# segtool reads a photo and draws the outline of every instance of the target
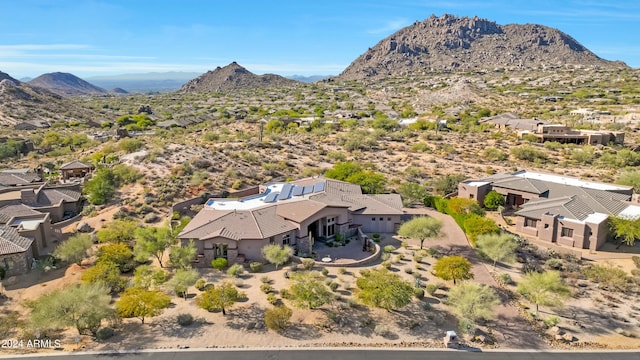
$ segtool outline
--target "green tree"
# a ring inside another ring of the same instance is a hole
[[[469,214],[463,222],[463,227],[465,232],[468,236],[472,244],[476,244],[475,243],[477,236],[484,234],[495,233],[499,233],[500,229],[496,223],[491,219],[487,218],[474,214]]]
[[[493,318],[493,308],[501,303],[494,290],[487,286],[469,282],[465,282],[460,284],[453,286],[449,292],[447,298],[447,304],[451,306],[456,314],[460,318],[461,328],[467,330],[471,330],[467,327],[482,319],[489,320]]]
[[[75,263],[79,265],[83,259],[87,256],[87,252],[93,244],[90,235],[86,234],[75,234],[68,239],[57,246],[53,253],[53,256],[66,262]]]
[[[543,163],[547,161],[547,156],[544,152],[533,147],[528,145],[519,146],[511,148],[510,152],[516,159],[526,161],[535,162],[539,162]]]
[[[278,306],[266,310],[264,316],[265,325],[272,330],[279,331],[283,330],[287,328],[289,324],[289,320],[292,315],[292,310],[285,306]]]
[[[448,204],[449,208],[453,213],[458,214],[465,214],[474,213],[480,215],[485,213],[480,207],[477,201],[473,199],[455,197],[450,199]]]
[[[90,284],[97,284],[109,288],[113,292],[117,292],[121,290],[125,287],[125,281],[121,276],[120,270],[117,264],[109,261],[100,261],[85,271],[81,276],[82,280]]]
[[[97,284],[84,284],[80,285],[72,285],[46,294],[33,301],[25,302],[31,310],[30,321],[33,327],[37,329],[53,329],[74,326],[80,334],[90,333],[94,337],[103,320],[113,318],[115,314],[110,305],[111,299],[109,289]]]
[[[181,269],[186,269],[191,267],[191,263],[195,258],[197,250],[193,241],[190,241],[188,245],[176,246],[172,247],[169,254],[169,259],[172,266]]]
[[[517,287],[518,292],[530,301],[536,305],[536,316],[539,310],[539,305],[554,307],[561,306],[570,295],[570,290],[560,277],[560,273],[556,271],[549,271],[541,273],[532,272],[525,275]]]
[[[234,304],[239,298],[240,294],[235,286],[231,282],[225,281],[219,285],[210,287],[196,298],[196,304],[200,307],[208,311],[212,311],[221,310],[223,315],[226,315],[226,310]]]
[[[620,240],[620,245],[625,244],[629,246],[634,246],[636,240],[640,238],[640,218],[630,218],[619,216],[609,216],[609,225],[612,232],[616,238]]]
[[[325,172],[325,177],[342,181],[346,181],[352,175],[360,172],[364,169],[356,162],[346,161],[348,162],[338,162],[333,165],[333,167]]]
[[[504,206],[505,204],[505,197],[494,190],[491,190],[485,197],[483,202],[485,207],[490,210],[495,210],[499,208],[500,206]]]
[[[465,280],[473,278],[473,273],[471,271],[472,264],[465,257],[453,255],[455,256],[446,256],[437,260],[433,268],[435,276],[436,276],[444,280],[453,280],[455,286],[458,280]]]
[[[200,275],[198,271],[194,269],[178,269],[174,275],[167,283],[167,284],[177,296],[182,296],[186,300],[188,296],[188,287],[193,286],[200,277]]]
[[[495,268],[497,262],[513,263],[515,260],[515,252],[518,247],[518,244],[512,235],[505,233],[496,234],[491,233],[487,234],[479,235],[476,240],[476,245],[479,250],[493,261],[493,267]]]
[[[276,265],[276,271],[278,268],[278,266],[285,264],[294,253],[294,249],[289,246],[281,246],[274,244],[263,246],[261,251],[264,258],[269,262]]]
[[[172,234],[170,229],[167,227],[143,227],[135,230],[135,235],[136,243],[134,248],[134,252],[137,258],[147,258],[150,256],[154,256],[158,261],[160,267],[164,267],[163,262],[164,253],[169,247],[175,243],[175,239]]]
[[[115,220],[107,224],[96,233],[97,238],[100,243],[112,242],[129,242],[135,239],[135,231],[139,226],[136,221],[126,220]]]
[[[366,194],[377,194],[384,193],[386,188],[386,177],[382,174],[374,171],[368,170],[364,170],[353,174],[347,177],[346,181],[355,184],[360,185],[362,192]]]
[[[398,309],[403,307],[410,303],[413,295],[413,287],[411,283],[402,279],[400,276],[384,268],[360,271],[362,276],[356,280],[357,291],[356,295],[364,304],[388,310]]]
[[[621,172],[619,176],[615,182],[622,185],[633,186],[635,193],[640,193],[640,170],[626,170]]]
[[[128,244],[122,242],[118,243],[110,243],[100,246],[97,252],[97,262],[111,262],[116,264],[119,268],[121,272],[126,272],[127,270],[131,270],[131,268],[126,268],[133,258],[133,253],[130,248]]]
[[[120,295],[120,299],[115,303],[115,307],[118,314],[124,318],[132,318],[134,317],[140,319],[142,324],[144,324],[146,318],[160,315],[164,309],[169,307],[171,303],[169,296],[158,290],[149,290],[142,288],[133,287],[126,290]]]
[[[424,199],[428,196],[427,188],[415,182],[404,182],[398,187],[398,192],[401,196],[404,204],[409,205],[416,203],[422,203]]]
[[[458,188],[458,184],[466,178],[465,175],[459,174],[448,174],[434,180],[432,183],[433,189],[436,193],[444,195],[449,194],[455,192]]]
[[[141,265],[134,270],[134,274],[132,280],[135,287],[147,289],[158,286],[166,282],[168,277],[166,271],[159,269],[155,269],[148,265]]]
[[[431,217],[420,216],[413,219],[402,224],[398,231],[399,235],[404,237],[418,239],[420,242],[420,249],[423,249],[423,244],[426,239],[435,239],[441,236],[442,221]]]
[[[324,283],[324,276],[316,271],[306,271],[293,274],[291,277],[293,283],[289,291],[294,302],[297,307],[313,309],[317,308],[332,301],[334,296]]]
[[[101,205],[107,203],[113,196],[116,190],[115,181],[112,173],[101,169],[94,173],[93,177],[88,181],[85,184],[83,191],[90,203],[94,205]]]
[[[508,155],[504,152],[494,147],[486,147],[483,152],[483,158],[490,160],[497,161],[503,161],[507,159]]]

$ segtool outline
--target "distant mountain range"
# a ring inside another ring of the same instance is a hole
[[[118,88],[123,89],[130,93],[135,92],[139,93],[160,92],[169,92],[177,90],[188,81],[196,77],[201,75],[201,73],[193,72],[151,72],[149,73],[137,73],[106,76],[97,76],[84,78],[88,81],[101,87],[109,89]]]
[[[487,19],[462,17],[446,14],[439,17],[434,16],[406,27],[387,37],[361,55],[340,74],[336,79],[346,80],[418,74],[430,71],[444,71],[505,68],[516,68],[523,69],[543,66],[586,65],[606,67],[627,67],[624,63],[605,60],[597,56],[570,36],[556,29],[536,24],[520,24],[499,25]]]

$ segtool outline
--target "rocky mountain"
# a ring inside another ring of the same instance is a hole
[[[249,88],[259,88],[282,87],[293,86],[299,83],[278,75],[272,74],[256,75],[246,69],[235,62],[223,67],[217,67],[217,68],[189,81],[181,87],[180,92],[215,92],[226,91]]]
[[[29,85],[46,89],[61,96],[80,96],[85,95],[108,94],[108,91],[102,88],[96,86],[72,74],[68,73],[55,72],[41,75],[28,82]]]
[[[506,68],[529,68],[570,64],[588,66],[615,67],[627,67],[624,63],[604,60],[590,51],[570,36],[556,29],[537,24],[520,24],[499,25],[487,19],[463,17],[445,14],[439,17],[433,16],[404,28],[384,39],[361,55],[336,78],[345,80],[393,76],[430,71],[441,71]]]
[[[54,122],[61,121],[72,121],[93,124],[98,123],[105,117],[93,110],[84,108],[68,99],[43,88],[31,86],[27,83],[21,82],[0,71],[0,126],[10,126],[22,129],[29,129],[48,126]]]

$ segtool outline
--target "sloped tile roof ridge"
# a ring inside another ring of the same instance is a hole
[[[78,160],[74,160],[65,164],[61,165],[59,169],[63,170],[69,169],[80,168],[84,168],[91,167],[90,165],[85,163]]]
[[[0,255],[5,255],[23,252],[28,250],[34,240],[21,236],[15,228],[5,225],[0,225]]]

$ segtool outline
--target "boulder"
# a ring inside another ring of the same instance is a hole
[[[92,229],[87,222],[83,221],[81,221],[77,224],[76,229],[76,231],[79,232],[83,233],[87,233],[92,231]]]
[[[565,341],[570,342],[574,341],[576,340],[574,336],[570,333],[567,333],[562,336]]]
[[[144,220],[145,223],[153,223],[158,221],[159,220],[159,216],[157,214],[153,213],[148,213],[150,214],[145,215]]]

